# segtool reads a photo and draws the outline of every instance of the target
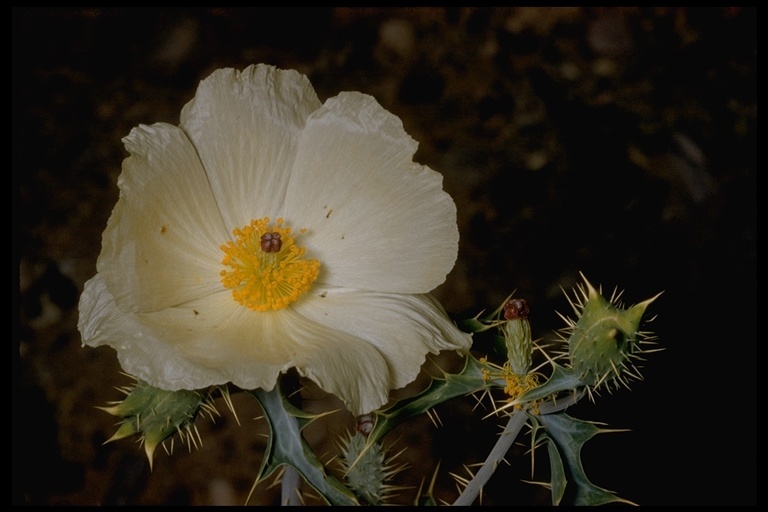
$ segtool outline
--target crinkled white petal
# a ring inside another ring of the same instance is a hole
[[[444,350],[467,350],[471,344],[471,336],[459,330],[447,316],[441,304],[429,294],[414,295],[396,294],[318,286],[311,293],[316,299],[297,302],[295,310],[304,316],[328,327],[361,338],[377,348],[386,361],[393,389],[403,387],[415,379],[428,353],[437,353]]]
[[[295,367],[300,374],[313,380],[324,390],[339,397],[351,411],[357,414],[367,413],[384,404],[392,387],[388,365],[384,355],[373,345],[363,339],[306,318],[292,308],[264,313],[255,312],[237,304],[232,312],[233,302],[229,294],[219,294],[191,306],[199,309],[196,316],[207,323],[206,330],[190,335],[188,314],[177,326],[180,330],[186,328],[178,347],[186,357],[200,365],[225,368],[230,381],[245,389],[264,387],[255,377],[258,372],[257,363],[274,363],[282,372]],[[153,314],[158,326],[167,326],[173,323],[176,312],[165,311]]]
[[[206,177],[195,150],[181,129],[167,124],[135,127],[123,141],[131,155],[123,161],[123,171],[118,181],[120,196],[103,235],[102,250],[97,263],[97,268],[120,308],[125,311],[148,312],[180,304],[206,295],[220,288],[221,253],[219,246],[227,239],[228,235]]]
[[[302,350],[290,365],[296,367],[300,374],[313,380],[324,390],[340,398],[351,412],[356,415],[366,414],[385,404],[392,386],[387,363],[383,354],[365,340],[308,319],[294,313],[294,317],[289,325],[289,332],[299,340]]]
[[[95,347],[103,345],[111,346],[116,350],[121,366],[125,371],[158,387],[171,390],[186,389],[199,389],[211,385],[222,384],[229,381],[228,368],[202,366],[191,360],[178,350],[175,343],[184,338],[184,331],[178,332],[176,326],[147,324],[144,314],[126,313],[117,308],[113,297],[107,289],[101,275],[97,275],[86,282],[79,306],[80,315],[78,325],[84,345]],[[261,387],[268,390],[272,388],[281,367],[261,364],[257,362],[252,371],[261,378]]]
[[[417,145],[404,130],[400,119],[385,110],[371,97],[360,93],[348,92],[332,98],[310,116],[299,143],[285,200],[286,217],[297,227],[307,227],[307,254],[323,263],[322,281],[335,285],[397,293],[426,293],[442,283],[456,261],[459,236],[454,202],[442,187],[442,175],[412,161]]]
[[[197,149],[226,224],[230,230],[244,226],[252,219],[267,216],[274,218],[283,214],[282,205],[299,138],[308,116],[322,105],[309,81],[304,75],[292,70],[279,70],[271,66],[258,65],[249,67],[241,72],[233,69],[219,69],[201,82],[194,98],[181,111],[181,125]],[[312,190],[306,189],[305,194],[311,194]]]
[[[312,379],[323,389],[339,397],[353,413],[362,414],[377,408],[386,402],[391,384],[387,361],[375,346],[358,337],[312,321],[289,309],[266,313],[257,313],[235,303],[227,290],[181,306],[150,313],[124,313],[117,308],[101,277],[98,275],[87,282],[81,299],[79,327],[85,344],[92,346],[109,345],[116,349],[123,369],[157,387],[165,389],[195,389],[230,382],[244,389],[272,389],[279,373],[294,367],[302,374]]]

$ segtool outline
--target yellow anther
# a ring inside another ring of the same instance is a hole
[[[233,298],[240,304],[257,311],[277,310],[284,308],[294,302],[307,291],[318,277],[320,265],[318,261],[303,258],[306,249],[297,245],[289,227],[283,227],[284,220],[278,217],[276,225],[270,226],[269,216],[258,220],[252,220],[248,226],[233,229],[234,241],[229,241],[220,247],[225,254],[221,263],[228,268],[220,272],[222,285],[232,290]]]

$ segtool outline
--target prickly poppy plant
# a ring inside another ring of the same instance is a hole
[[[182,109],[179,127],[161,123],[136,127],[123,141],[128,152],[118,184],[120,195],[105,230],[96,275],[87,282],[80,301],[79,327],[85,346],[113,346],[124,371],[135,377],[135,384],[120,389],[127,396],[102,408],[120,420],[111,441],[138,436],[153,467],[157,448],[179,441],[205,450],[196,423],[202,417],[217,418],[219,400],[235,413],[231,393],[242,393],[258,401],[267,427],[267,443],[247,503],[267,479],[279,479],[287,504],[300,497],[335,505],[383,505],[409,495],[406,502],[418,505],[477,503],[483,487],[525,428],[533,449],[546,445],[549,461],[551,502],[590,505],[629,501],[592,483],[583,472],[581,446],[604,429],[567,415],[564,410],[588,395],[594,402],[602,390],[615,391],[641,378],[640,367],[655,338],[641,327],[652,298],[626,309],[616,294],[608,300],[584,278],[570,301],[576,318],[566,318],[560,341],[535,339],[528,301],[512,294],[492,313],[454,321],[430,292],[444,280],[456,261],[459,237],[455,206],[438,173],[413,161],[416,144],[404,131],[401,121],[364,93],[344,92],[321,104],[305,75],[260,64],[242,70],[220,69],[201,82],[194,98]],[[484,420],[505,422],[502,433],[484,463],[455,478],[458,496],[436,496],[439,465],[417,490],[397,482],[404,469],[396,439],[384,437],[397,427],[425,413],[440,428],[436,405],[472,396]],[[318,456],[303,434],[305,426],[334,411],[306,412],[286,381],[294,368],[302,385],[315,385],[339,398],[356,419],[335,439],[338,454]],[[458,354],[461,369],[427,375],[425,387],[404,397],[389,393],[415,381],[428,355],[445,351]]]

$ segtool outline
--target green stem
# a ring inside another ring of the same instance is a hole
[[[496,444],[486,459],[484,464],[468,484],[464,490],[454,503],[457,506],[471,506],[480,491],[494,473],[498,465],[504,457],[522,428],[525,424],[527,419],[525,412],[521,411],[515,411],[510,415],[510,419]]]

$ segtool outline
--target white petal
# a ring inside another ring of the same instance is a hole
[[[122,312],[116,307],[114,299],[107,289],[101,276],[97,275],[86,283],[79,305],[80,315],[78,325],[84,344],[94,347],[104,345],[112,346],[116,351],[122,368],[127,372],[157,387],[170,390],[187,389],[196,389],[229,382],[228,369],[202,366],[184,356],[173,343],[184,337],[184,329],[174,325],[159,325],[146,319],[146,315]],[[253,372],[261,377],[261,384],[266,389],[271,389],[276,381],[280,366],[268,367],[254,365]]]
[[[383,354],[363,339],[296,315],[288,327],[291,334],[299,340],[302,350],[288,367],[296,367],[300,374],[313,380],[324,390],[340,398],[354,415],[366,414],[380,407],[388,400],[389,390],[393,387],[390,381],[388,365]]]
[[[290,170],[294,161],[297,142],[308,116],[321,105],[308,79],[295,71],[279,70],[269,65],[249,66],[241,72],[231,69],[217,70],[201,82],[193,100],[184,107],[181,114],[181,126],[196,146],[229,229],[243,227],[252,219],[267,216],[274,218],[282,214],[282,205]]]
[[[381,353],[386,361],[390,372],[391,387],[395,389],[407,385],[415,379],[428,353],[436,353],[443,350],[467,350],[471,344],[471,336],[459,330],[449,318],[438,301],[428,294],[420,295],[391,294],[318,286],[310,292],[321,300],[304,300],[296,303],[296,310],[308,318],[336,330],[347,333],[367,341]]]
[[[456,208],[452,199],[442,188],[442,175],[412,161],[417,145],[405,132],[399,119],[382,108],[372,97],[358,93],[343,93],[329,101],[309,118],[300,143],[285,202],[289,220],[297,227],[308,228],[306,240],[308,255],[319,260],[323,266],[322,281],[336,285],[390,292],[427,293],[445,280],[457,257],[459,235],[456,220]]]
[[[120,308],[126,311],[152,311],[186,302],[208,294],[222,286],[219,281],[220,261],[223,255],[219,247],[229,236],[194,148],[179,128],[165,124],[135,127],[123,141],[131,155],[123,161],[123,171],[118,181],[120,196],[103,235],[103,247],[96,266]]]
[[[180,332],[175,343],[184,356],[202,366],[224,368],[231,382],[245,389],[265,386],[253,375],[259,373],[258,365],[274,365],[283,371],[296,367],[299,372],[315,381],[322,389],[339,397],[353,412],[368,407],[364,412],[369,412],[386,402],[391,387],[387,365],[381,353],[365,340],[303,317],[291,308],[267,312],[252,311],[235,303],[228,292],[199,301],[183,308],[150,314],[158,330],[171,326]],[[190,307],[195,309],[185,314],[179,312]]]
[[[277,311],[255,312],[235,303],[228,291],[185,306],[144,316],[151,317],[153,329],[157,333],[169,328],[176,331],[162,335],[166,340],[173,339],[177,349],[189,360],[203,367],[221,368],[230,382],[244,389],[262,388],[269,389],[261,374],[268,370],[270,380],[278,369],[284,372],[295,367],[299,373],[312,379],[324,390],[339,397],[351,411],[369,412],[385,403],[391,388],[388,366],[381,353],[365,340],[306,319],[290,308]]]
[[[296,366],[300,373],[312,379],[325,390],[336,395],[356,414],[370,412],[386,402],[390,386],[388,365],[377,349],[364,340],[306,319],[289,309],[265,313],[252,311],[235,303],[227,290],[182,306],[146,314],[124,313],[118,310],[101,277],[97,276],[88,281],[81,297],[79,327],[85,344],[90,346],[109,345],[116,349],[123,369],[157,387],[165,389],[195,389],[230,382],[244,389],[272,389],[280,372]]]

